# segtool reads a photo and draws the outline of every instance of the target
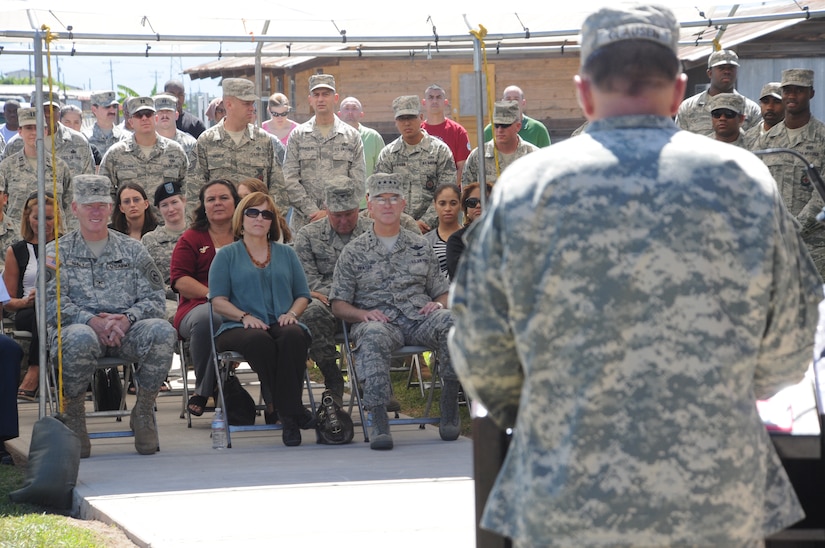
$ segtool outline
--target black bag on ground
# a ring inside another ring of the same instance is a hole
[[[354,437],[354,425],[352,420],[348,413],[340,406],[335,402],[331,391],[327,390],[322,393],[321,403],[317,411],[316,439],[318,444],[328,444],[333,445],[350,443]]]
[[[235,375],[229,375],[224,384],[224,396],[226,403],[225,413],[230,425],[237,426],[247,426],[254,425],[256,413],[256,405],[254,400],[250,394],[245,390],[238,379]]]
[[[122,398],[122,385],[117,366],[103,369],[96,369],[94,379],[94,392],[96,399],[96,410],[101,411],[112,411],[120,409]]]

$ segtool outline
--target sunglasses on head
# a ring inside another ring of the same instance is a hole
[[[464,207],[468,209],[472,209],[478,207],[481,203],[481,202],[480,198],[477,198],[473,197],[475,198],[470,198],[466,199],[463,203]]]
[[[275,111],[270,111],[271,116],[276,117],[284,117],[288,116],[289,112],[290,111],[286,111],[282,113],[274,112]]]
[[[275,219],[275,215],[272,211],[266,210],[258,210],[260,209],[250,207],[244,210],[244,216],[251,218],[256,218],[260,216],[265,220],[272,221]]]
[[[729,119],[735,119],[738,115],[737,113],[731,110],[727,109],[717,109],[712,112],[712,117],[718,119],[722,117]]]

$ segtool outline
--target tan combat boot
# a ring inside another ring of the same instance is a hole
[[[138,453],[146,455],[153,454],[158,451],[159,443],[154,414],[154,407],[158,391],[150,392],[142,388],[138,389],[136,404],[131,412],[130,423],[130,427],[134,433],[135,441],[135,447]]]
[[[64,424],[78,436],[81,448],[80,455],[81,458],[89,458],[91,450],[91,443],[87,432],[85,412],[85,395],[81,394],[73,398],[64,398],[64,411],[60,417]]]

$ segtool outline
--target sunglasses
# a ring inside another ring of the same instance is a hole
[[[289,113],[289,111],[286,111],[282,113],[274,112],[275,111],[270,111],[271,116],[276,117],[287,117]]]
[[[712,112],[712,117],[718,119],[722,117],[728,119],[732,119],[737,118],[738,114],[731,110],[727,109],[717,109]]]
[[[464,200],[463,204],[465,208],[470,209],[476,208],[476,207],[480,206],[481,202],[480,198],[469,198],[465,200]]]
[[[265,220],[272,221],[275,219],[275,215],[272,211],[266,210],[260,210],[256,208],[248,208],[244,210],[244,216],[251,218],[256,218],[260,216]]]
[[[137,112],[132,115],[133,118],[141,119],[142,118],[150,118],[154,116],[155,114],[154,112],[147,110],[143,110]]]
[[[494,126],[496,129],[504,129],[508,128],[513,125],[512,123],[508,124],[498,124],[500,123],[494,124]]]

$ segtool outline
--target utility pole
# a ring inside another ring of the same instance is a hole
[[[111,58],[110,60],[110,77],[111,87],[110,89],[114,90],[115,88],[114,84],[113,71],[113,66]]]

